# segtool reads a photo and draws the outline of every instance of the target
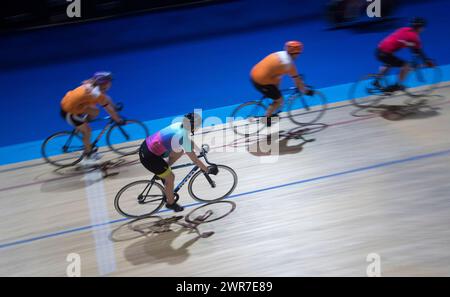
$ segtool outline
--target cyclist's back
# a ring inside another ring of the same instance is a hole
[[[415,49],[421,49],[421,41],[419,35],[417,31],[410,27],[404,27],[397,30],[388,36],[380,42],[378,47],[382,52],[387,53],[393,53],[403,48],[407,47]]]
[[[292,59],[290,55],[285,51],[280,51],[268,55],[253,67],[251,71],[251,76],[253,80],[259,84],[264,85],[279,85],[282,76],[289,73],[294,64]]]
[[[185,150],[190,151],[190,141],[183,141],[189,139],[188,137],[187,130],[183,128],[182,123],[175,123],[151,135],[146,138],[146,143],[149,151],[158,156],[164,156],[168,155],[171,151],[179,151],[183,149],[183,144],[184,143],[186,147],[184,147]]]
[[[98,87],[94,87],[90,84],[84,84],[66,93],[64,97],[61,102],[61,107],[65,112],[73,114],[81,114],[86,111],[86,107],[98,104],[106,99],[106,96],[100,91]]]

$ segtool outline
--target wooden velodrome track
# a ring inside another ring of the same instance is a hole
[[[317,140],[303,145],[300,140],[280,138],[280,152],[271,156],[258,150],[254,140],[247,145],[240,140],[225,153],[220,143],[211,144],[214,148],[209,155],[211,161],[233,167],[239,176],[238,186],[229,200],[236,208],[223,219],[197,226],[201,232],[214,231],[212,236],[202,239],[192,230],[172,223],[155,230],[152,219],[129,223],[114,210],[113,201],[118,190],[131,181],[149,178],[149,173],[136,161],[136,156],[128,157],[129,163],[111,170],[120,174],[103,178],[100,172],[81,173],[68,170],[55,173],[54,168],[38,160],[0,167],[0,276],[65,276],[68,265],[67,257],[71,252],[81,255],[81,276],[366,276],[367,256],[372,253],[380,255],[382,276],[450,276],[450,89],[448,85],[437,90],[432,100],[440,110],[421,112],[398,121],[390,121],[376,115],[357,117],[350,115],[356,109],[346,103],[334,104],[321,121],[329,126],[305,137]],[[188,206],[181,216],[201,205],[190,199],[185,187],[181,192],[181,203]],[[198,143],[208,143],[215,134],[220,141],[224,132],[218,131],[195,137]],[[212,205],[214,217],[229,212],[232,204]],[[287,131],[296,127],[287,119],[281,119],[281,129]],[[173,211],[157,214],[164,218],[173,217]],[[117,157],[111,153],[105,153],[101,161]],[[406,97],[396,97],[385,102],[402,102]],[[188,169],[181,169],[176,172],[179,180]]]

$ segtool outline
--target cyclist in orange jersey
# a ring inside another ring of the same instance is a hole
[[[283,97],[279,89],[279,85],[283,75],[289,75],[293,79],[296,86],[299,90],[308,95],[312,95],[313,91],[305,88],[302,78],[298,74],[297,69],[294,62],[303,51],[303,44],[298,41],[287,41],[285,45],[284,51],[278,51],[267,56],[253,67],[250,74],[252,82],[256,89],[266,97],[272,99],[273,103],[267,108],[266,117],[269,119],[275,111],[283,105]]]
[[[84,152],[88,157],[92,152],[92,146],[90,141],[91,135],[91,128],[87,122],[96,118],[99,113],[99,109],[95,106],[100,103],[116,123],[123,124],[123,121],[116,111],[110,97],[106,93],[110,88],[112,84],[112,74],[109,72],[96,72],[93,77],[83,82],[82,85],[68,92],[61,101],[61,116],[65,119],[67,123],[74,127],[83,134]]]

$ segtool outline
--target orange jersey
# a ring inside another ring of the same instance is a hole
[[[267,56],[252,68],[251,73],[251,78],[257,83],[263,85],[279,85],[280,82],[283,75],[289,74],[292,75],[296,75],[297,71],[294,63],[292,59],[288,53],[284,51],[280,51],[271,54]]]
[[[74,114],[80,114],[84,113],[86,108],[93,105],[98,104],[106,100],[106,96],[100,92],[97,88],[93,88],[89,85],[83,85],[68,92],[64,97],[61,102],[61,108],[66,112]]]

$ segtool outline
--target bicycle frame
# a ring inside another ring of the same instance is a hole
[[[420,58],[416,57],[414,58],[413,58],[409,64],[411,66],[408,75],[412,75],[415,74],[417,78],[418,81],[423,83],[425,81],[423,73],[422,67],[420,67]],[[386,77],[388,73],[393,67],[389,67],[385,74],[384,73],[383,77]],[[385,90],[384,89],[380,89],[380,91],[385,92]]]
[[[308,111],[310,110],[310,106],[309,105],[305,99],[305,97],[301,94],[297,88],[293,87],[290,88],[286,90],[288,91],[292,91],[288,96],[287,101],[298,99],[299,97],[305,109]],[[257,102],[264,106],[264,100],[267,99],[271,99],[264,96],[262,96]],[[304,85],[308,88],[312,89],[313,88],[309,85]],[[279,112],[282,108],[281,106],[280,108]]]
[[[199,167],[193,163],[185,163],[187,164],[183,164],[172,167],[172,170],[174,170],[187,167],[194,166],[190,171],[182,180],[176,187],[174,191],[175,196],[179,191],[190,178],[198,171]],[[154,175],[150,182],[142,192],[138,199],[140,203],[144,203],[145,202],[143,198],[148,196],[148,194],[156,180],[158,178],[157,175]],[[206,155],[207,153],[204,149],[197,158],[203,158],[208,165],[215,165],[214,163],[210,163],[208,160]],[[204,174],[205,176],[208,181],[212,187],[216,187],[214,182],[209,176],[209,174],[205,173]],[[145,191],[146,195],[142,195]]]
[[[104,134],[108,131],[113,124],[114,121],[109,116],[104,118],[100,120],[104,120],[108,122],[101,131],[92,143],[92,147],[94,148],[100,140]],[[75,129],[73,129],[71,134],[69,138],[63,147],[63,151],[67,154],[67,151],[70,146],[72,139],[76,136],[78,131],[75,127]],[[125,137],[126,141],[130,139],[130,137],[126,132],[121,126],[118,126],[119,129]],[[98,120],[89,121],[92,122],[101,121],[97,119]]]

